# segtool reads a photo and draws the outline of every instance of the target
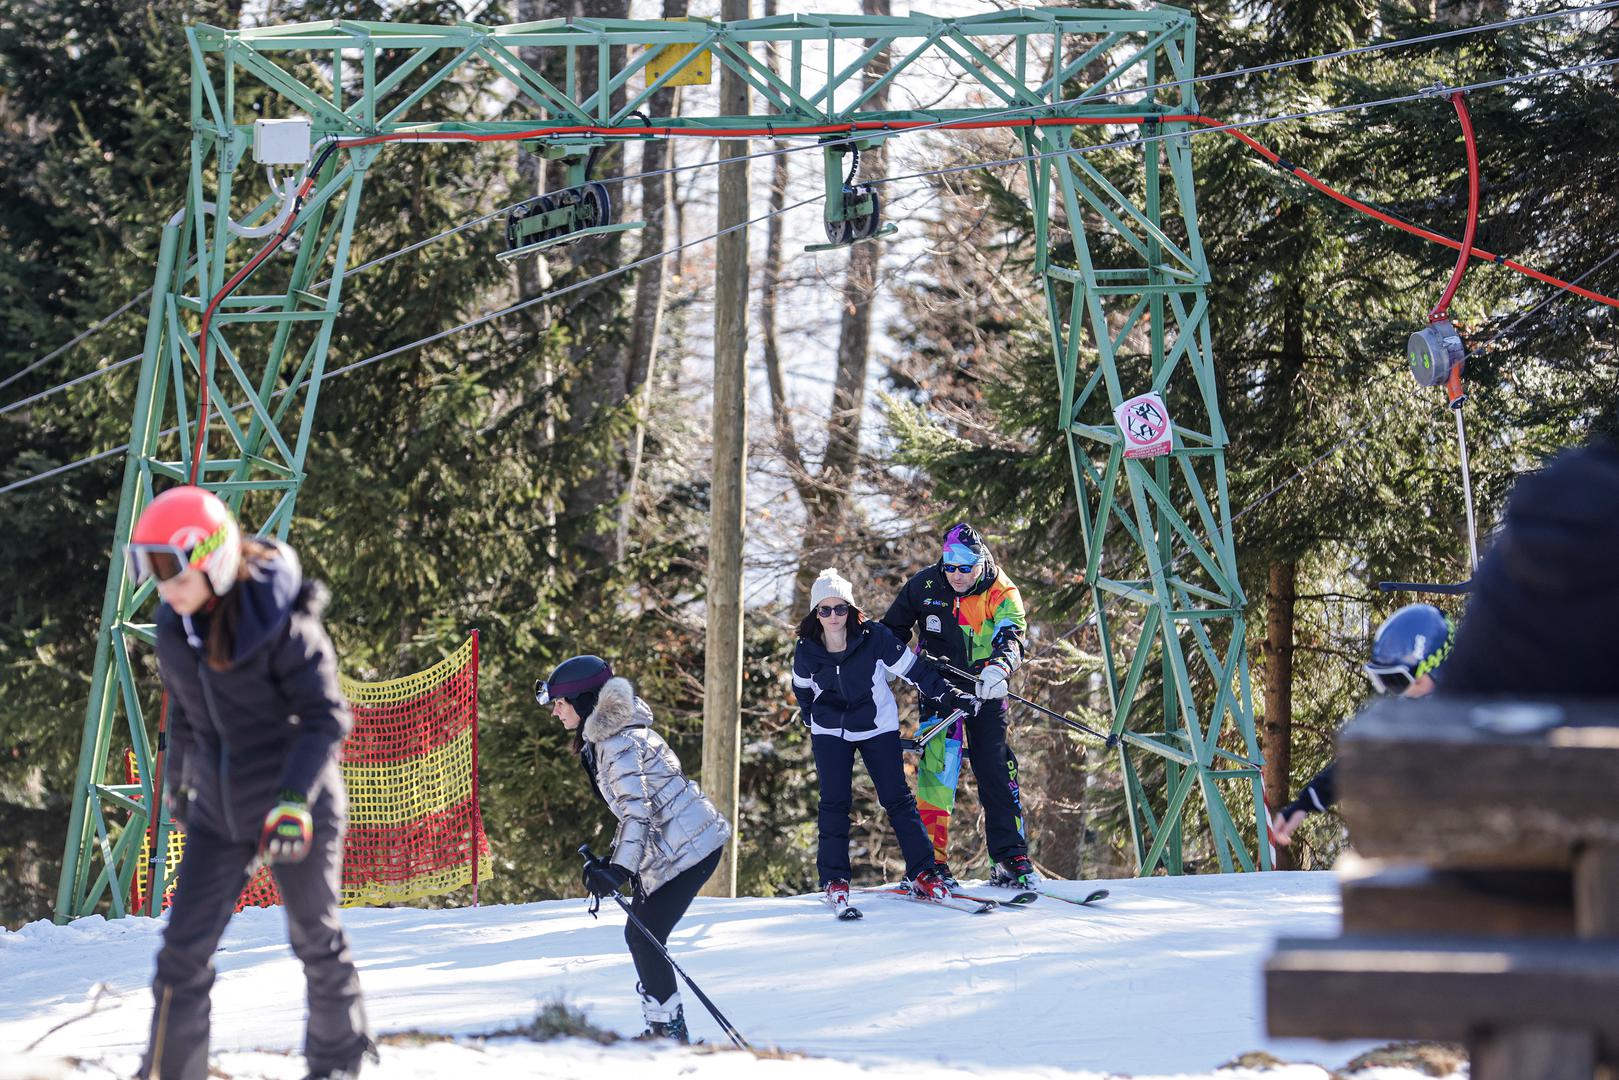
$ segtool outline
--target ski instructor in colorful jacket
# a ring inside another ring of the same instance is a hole
[[[993,560],[978,531],[965,522],[952,526],[945,535],[939,561],[916,573],[902,588],[881,621],[903,641],[909,641],[915,628],[923,654],[937,659],[955,685],[980,699],[979,708],[953,730],[927,740],[918,772],[918,805],[939,862],[948,865],[949,820],[955,801],[963,744],[978,782],[994,883],[1031,886],[1038,880],[1028,856],[1015,757],[1006,740],[1008,678],[1022,663],[1026,630],[1025,610],[1018,589]],[[945,711],[923,698],[918,737],[945,720]],[[948,673],[951,667],[972,677]]]

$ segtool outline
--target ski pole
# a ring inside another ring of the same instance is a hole
[[[662,955],[713,1017],[733,1043],[740,1049],[751,1050],[751,1047],[735,1027],[729,1022],[708,997],[675,961],[666,948],[645,926],[633,912],[628,903],[616,889],[610,894],[624,911],[628,919]],[[577,852],[591,862],[600,861],[586,844],[580,846]]]
[[[1007,696],[1074,729],[1103,740],[1107,749],[1113,748],[1117,743],[1117,737],[1105,734],[1012,692],[1008,691]],[[968,672],[956,667],[945,660],[928,654],[923,654],[925,658],[943,670],[960,678],[977,682],[977,677]]]

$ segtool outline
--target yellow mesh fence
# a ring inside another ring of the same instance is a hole
[[[354,727],[344,743],[341,766],[349,798],[349,828],[345,843],[342,892],[344,907],[405,902],[471,885],[475,903],[477,885],[493,871],[477,799],[477,631],[456,652],[427,670],[396,679],[377,682],[340,681],[354,715]],[[261,869],[244,891],[237,907],[280,903],[269,870]],[[142,907],[150,887],[148,836],[131,890],[131,910]],[[171,870],[184,853],[183,837],[171,833],[168,844]],[[133,752],[128,757],[131,783],[138,780]],[[163,904],[169,904],[175,879],[171,873]]]

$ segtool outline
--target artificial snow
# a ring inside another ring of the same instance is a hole
[[[856,895],[866,919],[839,923],[817,897],[698,899],[669,942],[675,958],[753,1045],[787,1055],[763,1059],[731,1051],[721,1029],[683,986],[688,1024],[707,1047],[487,1037],[523,1025],[546,1003],[562,1000],[598,1026],[629,1036],[643,1028],[620,912],[609,903],[593,921],[580,899],[456,910],[356,909],[343,912],[377,1035],[413,1032],[455,1036],[453,1041],[390,1040],[367,1077],[689,1077],[695,1080],[808,1080],[812,1077],[957,1080],[973,1077],[1214,1077],[1218,1080],[1321,1080],[1369,1045],[1267,1039],[1263,1030],[1262,965],[1277,936],[1330,936],[1339,930],[1338,890],[1329,873],[1269,873],[1051,884],[1053,890],[1076,897],[1101,883],[1112,895],[1094,908],[1049,901],[972,916],[886,894]],[[148,983],[161,925],[154,920],[90,918],[59,927],[44,920],[0,936],[0,1045],[0,1076],[129,1076],[135,1069],[151,1015]],[[277,909],[250,909],[234,917],[216,957],[218,976],[213,993],[213,1065],[228,1077],[296,1080],[304,1074],[301,1047],[304,997],[301,969],[286,947],[283,917]],[[1259,1049],[1298,1064],[1266,1071],[1218,1066]],[[1364,1080],[1416,1080],[1415,1071],[1381,1068],[1355,1074]],[[106,985],[95,1012],[88,1013],[99,982]]]

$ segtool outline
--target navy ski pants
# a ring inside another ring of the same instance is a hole
[[[850,818],[852,807],[853,764],[857,749],[873,782],[879,802],[887,814],[905,860],[908,878],[934,865],[933,847],[922,821],[914,795],[905,777],[899,733],[885,732],[860,741],[847,741],[835,735],[813,734],[812,747],[817,769],[819,793],[817,870],[822,887],[831,880],[850,880],[852,873],[850,862]]]

